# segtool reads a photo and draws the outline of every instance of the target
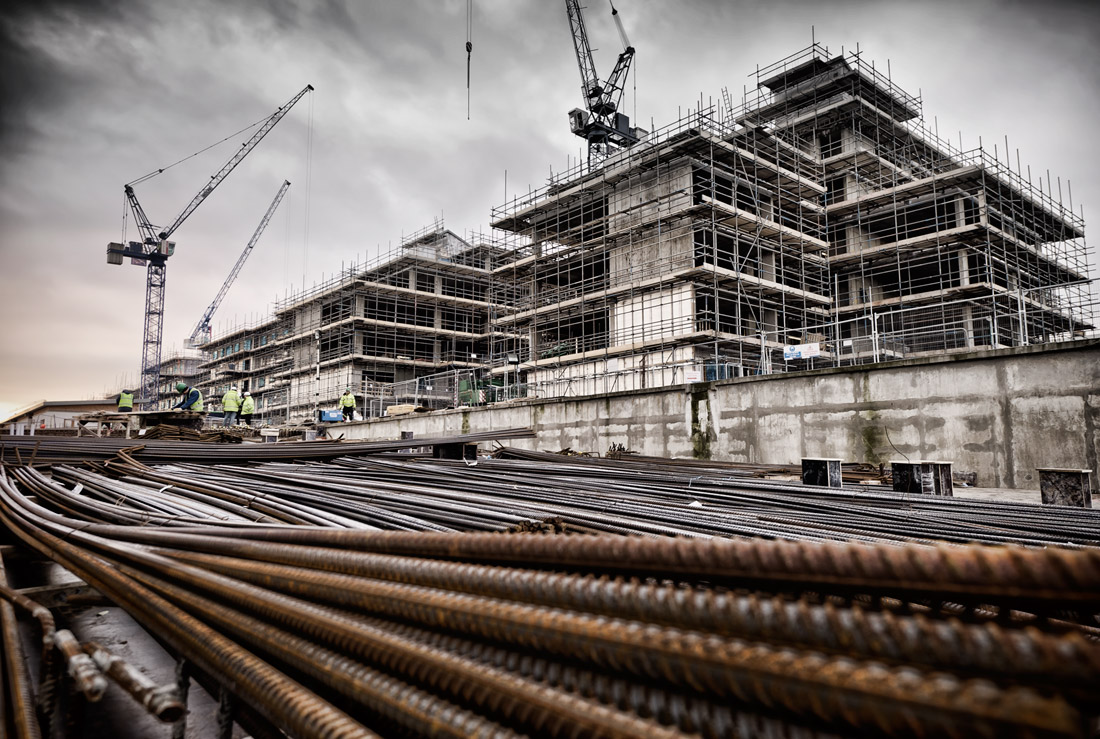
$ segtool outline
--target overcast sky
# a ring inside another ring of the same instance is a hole
[[[536,186],[577,157],[583,142],[569,133],[566,112],[580,105],[579,77],[563,3],[555,0],[473,0],[472,86],[468,121],[465,60],[467,0],[401,0],[142,1],[78,0],[71,2],[7,2],[0,18],[0,414],[37,399],[93,398],[138,375],[143,323],[145,270],[106,264],[105,247],[122,236],[123,184],[193,153],[268,115],[308,83],[316,86],[174,235],[179,247],[168,265],[164,350],[180,346],[224,280],[285,177],[294,184],[215,318],[215,332],[268,315],[273,299],[393,245],[440,216],[457,233],[488,228],[491,208]],[[936,119],[941,136],[966,147],[1008,143],[1037,177],[1048,169],[1092,221],[1100,210],[1100,3],[962,0],[844,2],[618,0],[618,8],[637,54],[626,106],[643,126],[668,124],[703,98],[718,101],[725,86],[738,98],[751,72],[811,44],[811,32],[834,53],[855,47],[912,94],[922,93],[926,120]],[[248,134],[137,186],[137,194],[154,224],[167,225]],[[608,73],[620,48],[606,0],[588,0],[586,18],[601,77]]]

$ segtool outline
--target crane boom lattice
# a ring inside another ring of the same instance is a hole
[[[208,307],[190,335],[187,343],[189,347],[196,348],[209,339],[211,319],[230,288],[237,278],[250,254],[276,211],[291,183],[284,181],[257,228],[235,264],[212,302]]]
[[[206,183],[169,226],[160,231],[151,223],[139,201],[131,184],[126,185],[124,190],[142,240],[125,244],[113,243],[108,245],[108,263],[119,265],[126,256],[135,264],[147,267],[146,296],[142,351],[141,386],[138,402],[144,408],[155,407],[159,399],[160,370],[167,258],[173,254],[176,243],[167,240],[209,196],[306,93],[314,89],[312,85],[307,85],[261,124],[259,128]]]

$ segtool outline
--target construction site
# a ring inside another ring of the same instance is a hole
[[[609,76],[598,75],[579,2],[565,1],[584,97],[568,120],[588,154],[538,188],[491,205],[487,232],[451,228],[439,217],[367,259],[263,307],[262,318],[214,330],[212,319],[291,184],[285,182],[182,352],[162,353],[165,263],[175,252],[173,233],[313,86],[279,107],[166,229],[151,225],[131,182],[124,189],[140,240],[108,245],[109,264],[130,260],[147,272],[140,384],[104,401],[43,402],[6,420],[0,447],[0,737],[604,737],[1100,737],[1100,515],[1091,507],[1100,468],[1100,341],[1083,210],[999,145],[965,149],[940,138],[921,103],[860,51],[834,53],[819,42],[755,70],[743,94],[696,106],[650,131],[632,124],[622,102],[634,50],[612,5],[623,48]]]

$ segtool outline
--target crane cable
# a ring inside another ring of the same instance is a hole
[[[465,46],[467,54],[467,119],[470,120],[470,92],[471,70],[471,62],[473,45],[472,42],[472,0],[467,0],[467,38]]]
[[[241,129],[206,147],[167,166],[155,170],[126,184],[130,186],[141,183],[166,171],[190,159],[200,155],[221,144],[233,138],[262,124],[272,117],[269,115],[262,119]]]

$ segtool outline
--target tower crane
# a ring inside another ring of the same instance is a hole
[[[123,186],[142,241],[131,241],[127,244],[109,243],[107,249],[108,264],[121,265],[124,257],[130,257],[132,264],[147,267],[145,311],[139,403],[144,407],[154,407],[159,398],[159,383],[166,273],[166,261],[174,252],[176,244],[168,239],[306,93],[314,89],[312,85],[308,85],[261,124],[255,134],[239,148],[218,172],[213,175],[169,226],[158,232],[147,216],[136,196],[133,185],[160,173],[163,169]]]
[[[569,112],[571,130],[576,135],[587,140],[589,161],[598,161],[619,148],[626,148],[634,144],[645,131],[631,127],[629,117],[618,110],[622,100],[626,80],[635,50],[630,44],[617,11],[612,3],[612,12],[624,49],[620,54],[609,77],[601,83],[596,70],[579,0],[566,0],[565,4],[571,30],[582,82],[582,93],[586,109],[576,108]]]
[[[257,228],[224,282],[219,291],[193,330],[187,342],[188,347],[196,348],[209,339],[211,319],[231,286],[235,281],[248,257],[264,231],[283,198],[291,183],[284,181]]]

